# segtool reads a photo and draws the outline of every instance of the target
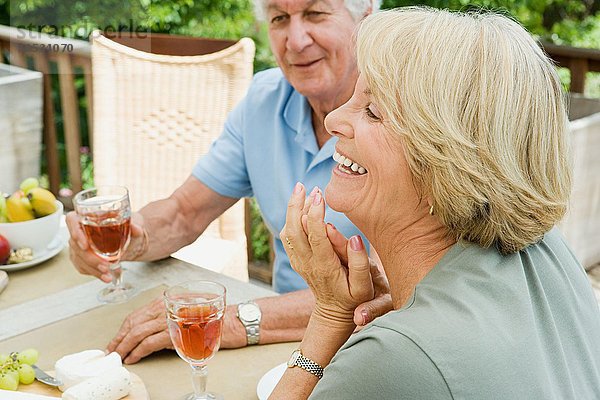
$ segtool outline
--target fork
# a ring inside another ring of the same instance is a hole
[[[62,381],[58,380],[55,378],[49,375],[41,369],[35,365],[32,365],[32,369],[33,368],[35,372],[35,376],[36,380],[48,385],[57,387],[63,385]]]

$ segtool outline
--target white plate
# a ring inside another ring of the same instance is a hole
[[[287,367],[287,363],[283,363],[278,365],[267,372],[260,380],[257,386],[257,395],[260,400],[267,400],[270,395],[277,384],[283,375]]]
[[[34,266],[43,262],[55,256],[64,248],[66,241],[63,234],[59,231],[57,235],[50,243],[47,247],[46,250],[29,261],[15,264],[4,265],[0,265],[0,270],[9,271],[15,271],[28,268]]]

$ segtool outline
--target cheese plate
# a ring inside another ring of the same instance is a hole
[[[32,384],[26,385],[20,384],[17,391],[27,393],[38,394],[57,398],[61,398],[62,393],[58,388],[46,385],[35,380]],[[131,390],[129,394],[121,399],[123,400],[149,400],[150,398],[143,382],[139,376],[131,372],[130,371],[131,381]],[[50,375],[54,376],[54,371],[48,371]]]

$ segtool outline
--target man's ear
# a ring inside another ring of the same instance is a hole
[[[364,16],[363,14],[363,18],[367,17],[368,15],[372,14],[373,10],[373,0],[371,0],[371,2],[370,7],[366,10]]]

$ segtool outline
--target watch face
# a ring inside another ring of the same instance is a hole
[[[246,304],[241,307],[239,311],[240,317],[246,321],[255,321],[259,319],[260,315],[260,311],[257,307],[252,304]]]
[[[287,363],[288,367],[292,367],[296,365],[296,362],[300,355],[300,350],[294,350],[294,351],[291,356]]]

